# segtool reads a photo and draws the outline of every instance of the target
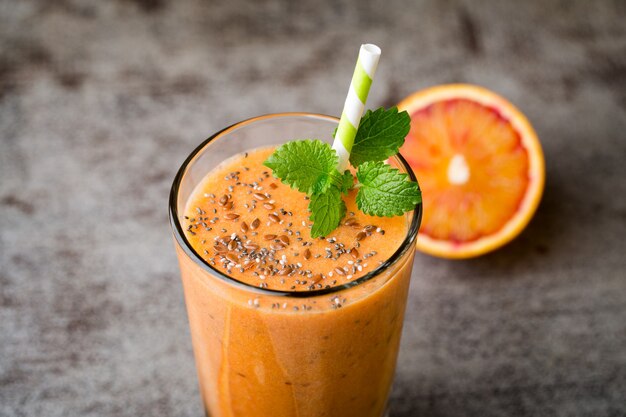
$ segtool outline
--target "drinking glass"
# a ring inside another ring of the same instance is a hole
[[[359,279],[331,288],[293,292],[264,289],[235,280],[208,264],[188,242],[181,224],[186,205],[195,188],[210,171],[232,156],[261,147],[276,146],[295,139],[318,139],[330,143],[339,119],[329,116],[304,113],[282,113],[262,116],[239,122],[216,133],[195,149],[181,166],[172,186],[169,206],[171,223],[181,274],[201,394],[207,417],[380,417],[386,414],[388,398],[394,375],[415,248],[415,242],[421,218],[421,203],[405,215],[407,231],[403,242],[388,242],[398,248],[394,254],[376,269]],[[414,175],[406,161],[399,154],[388,161],[415,181]]]

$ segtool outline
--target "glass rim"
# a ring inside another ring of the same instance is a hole
[[[178,196],[181,183],[188,167],[204,149],[208,145],[215,140],[236,129],[256,122],[271,119],[294,117],[302,117],[336,122],[340,120],[333,116],[321,114],[302,112],[285,112],[262,115],[254,117],[238,122],[218,131],[205,140],[192,151],[182,164],[175,177],[170,191],[169,202],[169,211],[170,223],[176,242],[190,259],[208,273],[235,287],[258,294],[282,297],[305,298],[331,294],[346,290],[357,286],[369,281],[382,273],[398,262],[409,249],[416,238],[421,221],[422,213],[422,202],[418,203],[413,211],[413,216],[404,240],[392,255],[374,270],[355,280],[336,286],[314,290],[287,291],[263,288],[237,280],[212,266],[198,254],[186,238],[182,225],[179,220],[178,205]],[[403,156],[399,153],[391,158],[396,158],[409,176],[412,181],[417,181],[412,169]]]

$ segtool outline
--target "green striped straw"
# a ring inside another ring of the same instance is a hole
[[[364,109],[367,98],[378,63],[381,54],[381,50],[378,46],[371,44],[363,44],[360,49],[356,65],[347,97],[344,106],[332,147],[336,151],[339,158],[338,169],[342,172],[349,166],[349,157]]]

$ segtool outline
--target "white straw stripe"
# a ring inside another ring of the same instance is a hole
[[[351,83],[349,90],[344,106],[345,114],[349,121],[354,127],[358,128],[360,121],[360,119],[363,113],[365,105],[361,102],[356,93],[352,84]]]
[[[363,68],[370,78],[374,79],[373,78],[376,71],[381,53],[381,49],[377,46],[372,44],[364,44],[360,50],[359,57]]]
[[[349,153],[341,142],[342,141],[334,141],[332,148],[336,151],[337,155],[338,155],[339,161],[348,161],[349,159]],[[343,167],[339,167],[340,172],[343,172],[346,168],[347,170],[347,165]]]

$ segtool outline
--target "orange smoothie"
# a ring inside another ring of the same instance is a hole
[[[205,175],[190,195],[179,221],[193,256],[178,243],[177,248],[201,391],[207,415],[214,417],[381,417],[384,412],[394,374],[413,260],[414,244],[400,254],[399,250],[406,238],[413,214],[389,218],[369,217],[357,209],[354,190],[344,197],[348,212],[337,229],[323,238],[311,239],[307,196],[282,184],[262,163],[275,149],[271,147],[257,149],[232,157]]]

